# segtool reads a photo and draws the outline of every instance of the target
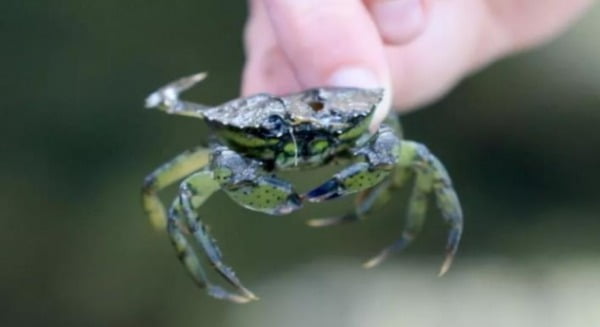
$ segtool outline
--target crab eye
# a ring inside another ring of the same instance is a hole
[[[280,116],[276,115],[272,115],[268,117],[263,125],[265,129],[275,132],[281,132],[283,128],[284,122],[283,124],[283,120]]]
[[[276,115],[272,115],[267,118],[267,123],[273,126],[278,126],[282,124],[282,120],[280,116]]]

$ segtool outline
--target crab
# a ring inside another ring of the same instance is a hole
[[[381,207],[389,197],[389,193],[405,183],[409,177],[414,176],[414,184],[408,205],[406,224],[400,238],[363,265],[368,268],[376,266],[391,254],[405,248],[420,231],[425,219],[429,195],[433,194],[442,216],[450,228],[447,240],[445,258],[438,275],[443,275],[449,268],[456,253],[463,229],[463,217],[460,204],[448,173],[440,161],[422,144],[403,139],[398,119],[392,115],[374,132],[370,132],[368,127],[377,106],[381,103],[384,91],[379,89],[343,88],[321,87],[283,96],[277,96],[263,93],[233,100],[217,106],[207,106],[180,100],[178,95],[204,79],[206,74],[200,73],[177,80],[161,88],[146,99],[146,108],[154,108],[169,113],[202,119],[212,128],[214,135],[208,147],[198,147],[180,154],[148,175],[144,181],[142,189],[142,204],[153,225],[160,229],[166,229],[179,259],[197,284],[213,297],[239,303],[259,299],[240,282],[234,271],[222,262],[222,254],[197,212],[209,197],[221,189],[234,201],[248,209],[272,215],[284,215],[300,209],[305,202],[323,202],[357,192],[355,209],[350,213],[337,217],[309,220],[307,224],[316,228],[363,220],[375,207]],[[288,170],[306,170],[346,161],[348,165],[324,183],[305,193],[298,193],[292,184],[275,176],[273,172]],[[196,247],[203,250],[206,259],[222,278],[233,287],[229,290],[209,281]],[[158,196],[159,191],[181,179],[178,194],[166,212]]]

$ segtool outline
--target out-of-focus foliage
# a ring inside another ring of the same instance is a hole
[[[0,161],[0,203],[3,210],[0,219],[0,325],[5,326],[230,326],[281,326],[281,316],[270,319],[284,303],[298,303],[297,320],[310,314],[314,325],[331,323],[331,313],[306,311],[339,300],[358,320],[348,325],[357,326],[374,311],[355,312],[376,293],[351,301],[371,286],[384,293],[389,311],[409,304],[419,313],[436,315],[445,301],[453,311],[442,311],[466,322],[472,309],[473,321],[482,321],[478,298],[489,302],[491,322],[495,312],[531,316],[528,308],[543,316],[537,292],[557,296],[571,306],[563,311],[568,323],[580,315],[599,325],[598,316],[585,315],[590,304],[598,308],[597,297],[585,296],[586,288],[598,290],[597,267],[578,264],[600,258],[600,153],[600,43],[600,11],[596,9],[559,40],[533,52],[505,60],[465,81],[450,95],[428,109],[404,117],[406,136],[425,143],[443,160],[452,175],[464,205],[467,228],[457,260],[447,279],[435,279],[436,264],[430,264],[431,257],[441,260],[445,229],[433,209],[425,231],[410,250],[376,272],[362,272],[359,263],[396,238],[401,227],[406,193],[367,222],[319,231],[304,227],[304,219],[344,212],[351,204],[350,198],[323,205],[312,205],[288,217],[268,217],[239,208],[221,194],[211,199],[202,212],[219,240],[227,262],[236,267],[243,281],[265,300],[244,308],[216,301],[194,287],[175,258],[165,235],[152,231],[139,206],[139,186],[145,174],[174,155],[206,140],[207,130],[201,122],[142,110],[143,99],[149,91],[178,76],[209,69],[211,79],[187,95],[204,103],[216,103],[237,96],[243,57],[241,42],[245,11],[244,5],[221,1],[5,1],[0,2],[2,94]],[[286,174],[304,190],[324,180],[334,169],[327,169],[314,174]],[[345,256],[342,267],[307,270],[307,264]],[[311,288],[331,283],[331,293],[303,291],[300,302],[295,302],[299,287]],[[414,325],[437,322],[412,314],[408,319]],[[412,280],[431,296],[420,295]],[[398,313],[386,312],[391,322]]]

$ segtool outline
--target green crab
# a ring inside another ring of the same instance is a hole
[[[414,184],[408,208],[406,226],[398,240],[364,264],[372,268],[392,253],[403,249],[413,240],[423,225],[429,195],[433,194],[444,219],[450,226],[445,258],[440,271],[440,276],[447,271],[457,250],[463,227],[462,210],[448,174],[438,159],[422,144],[402,139],[398,120],[390,116],[375,133],[370,133],[368,127],[375,110],[383,96],[383,89],[337,88],[316,88],[284,96],[258,94],[230,101],[218,106],[211,107],[179,100],[178,94],[204,79],[206,74],[202,73],[179,79],[161,88],[146,99],[146,107],[205,120],[215,133],[208,148],[200,147],[182,153],[147,176],[142,187],[142,204],[153,225],[166,229],[179,258],[196,283],[214,297],[240,303],[258,299],[253,293],[243,286],[233,270],[222,262],[222,254],[200,218],[197,211],[214,192],[222,190],[233,200],[245,208],[273,215],[284,215],[300,209],[304,202],[322,202],[358,192],[355,210],[343,216],[309,221],[309,225],[317,227],[333,225],[361,220],[374,208],[382,205],[389,197],[389,192],[403,184],[409,176],[414,176]],[[298,193],[292,184],[275,176],[274,172],[284,170],[305,170],[339,162],[349,162],[348,166],[319,186],[305,193]],[[202,249],[209,263],[236,291],[231,292],[209,281],[198,254],[195,250],[196,245]],[[158,191],[183,178],[177,196],[166,213],[158,195]]]

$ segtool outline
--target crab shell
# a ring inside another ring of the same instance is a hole
[[[334,88],[316,88],[280,97],[269,94],[259,94],[244,98],[235,99],[219,106],[207,109],[203,113],[208,124],[212,126],[250,131],[255,130],[265,137],[273,136],[279,137],[290,132],[290,128],[297,130],[300,125],[302,130],[316,132],[325,132],[333,134],[341,134],[345,131],[356,126],[372,114],[383,97],[383,89]]]

